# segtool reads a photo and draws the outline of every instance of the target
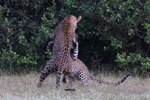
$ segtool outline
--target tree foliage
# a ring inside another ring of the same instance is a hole
[[[150,71],[150,7],[150,0],[86,0],[1,0],[0,3],[0,56],[0,67],[3,68],[20,69],[33,68],[38,69],[42,66],[43,67],[48,59],[51,57],[51,52],[46,47],[50,36],[53,30],[64,17],[70,14],[72,14],[76,16],[81,15],[82,19],[78,26],[76,33],[78,34],[79,48],[79,56],[89,67],[95,66],[99,66],[99,63],[106,64],[108,63],[117,65],[117,67],[115,66],[111,69],[130,69],[130,72],[137,73],[143,73],[148,74]]]

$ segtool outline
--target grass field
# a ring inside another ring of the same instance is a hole
[[[96,83],[92,81],[89,81],[89,87],[82,86],[80,82],[79,81],[75,81],[72,85],[68,85],[61,83],[61,89],[59,90],[55,90],[55,75],[50,75],[45,81],[42,87],[41,88],[37,88],[36,86],[39,78],[39,73],[29,73],[31,74],[21,75],[14,75],[10,76],[6,75],[1,75],[0,78],[0,100],[150,100],[150,78],[144,79],[140,79],[136,77],[132,77],[129,79],[124,83],[119,86],[116,87],[104,85],[99,85]],[[121,79],[122,78],[121,76],[117,77],[111,76],[97,75],[96,77],[100,77],[104,80],[106,80],[111,82],[115,82]],[[68,87],[76,88],[76,91],[72,92],[64,91],[65,88],[70,88]]]

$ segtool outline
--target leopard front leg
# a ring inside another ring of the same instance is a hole
[[[65,74],[63,77],[62,82],[68,84],[72,84],[73,81],[75,81],[74,76],[73,77],[68,74]]]
[[[68,75],[64,75],[62,79],[62,82],[68,84],[69,82],[69,76]]]

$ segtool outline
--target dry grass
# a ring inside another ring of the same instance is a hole
[[[75,81],[72,86],[70,86],[61,83],[61,89],[59,90],[55,90],[55,79],[54,75],[50,75],[46,80],[41,88],[38,88],[36,87],[39,76],[39,74],[35,73],[31,73],[31,74],[16,76],[10,76],[4,75],[0,76],[0,100],[150,100],[150,78],[145,79],[133,78],[133,77],[128,80],[123,84],[117,87],[108,86],[104,85],[99,85],[94,82],[90,81],[89,82],[89,86],[88,88],[81,85],[79,81]],[[102,79],[113,82],[115,82],[121,79],[121,77],[118,77],[116,78],[112,76],[103,76]],[[64,91],[65,88],[69,88],[67,87],[72,87],[77,89],[77,91],[73,92],[68,92]]]

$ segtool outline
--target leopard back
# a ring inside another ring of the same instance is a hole
[[[130,74],[127,75],[119,81],[114,83],[113,82],[109,82],[101,80],[96,78],[91,74],[90,74],[86,65],[79,59],[78,59],[74,61],[72,61],[71,66],[69,71],[69,75],[68,73],[69,77],[70,77],[74,78],[75,77],[79,79],[82,83],[83,85],[88,86],[88,80],[90,79],[100,84],[104,84],[116,86],[122,84],[120,83],[124,83],[126,79],[127,80],[130,76]]]
[[[70,57],[70,52],[72,41],[75,36],[75,29],[77,28],[77,24],[78,22],[81,18],[82,17],[76,18],[75,16],[71,15],[70,15],[66,17],[65,18],[59,25],[58,25],[54,31],[55,37],[53,49],[53,60],[54,58],[57,62],[58,67],[60,63],[63,64],[64,64],[68,65]]]

